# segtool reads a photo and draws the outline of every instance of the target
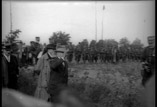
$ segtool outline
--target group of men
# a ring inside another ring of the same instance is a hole
[[[82,50],[81,49],[78,44],[78,46],[75,48],[71,48],[69,52],[67,54],[67,58],[69,62],[73,61],[73,58],[75,58],[75,61],[79,63],[82,59],[84,63],[88,62],[93,63],[93,62],[97,63],[99,59],[100,61],[100,62],[104,63],[108,62],[109,63],[115,63],[121,61],[125,62],[127,60],[141,61],[142,57],[142,55],[143,49],[141,48],[137,49],[139,48],[134,49],[136,48],[128,48],[130,49],[121,47],[119,48],[115,47],[111,47],[103,48],[100,50],[99,50],[95,48],[86,48]]]
[[[99,59],[101,63],[119,63],[117,62],[121,61],[125,62],[127,60],[141,61],[142,58],[143,48],[123,47],[119,47],[119,48],[115,46],[111,47],[112,46],[108,47],[104,48],[104,47],[98,50],[98,49],[90,47],[86,47],[83,49],[82,50],[80,45],[75,46],[77,47],[72,46],[72,42],[71,44],[68,44],[68,52],[66,52],[66,60],[70,63],[74,61],[78,63],[80,63],[80,61],[83,61],[85,64],[86,62],[93,63],[93,62],[97,63]],[[44,51],[46,44],[45,45],[41,45],[40,43],[33,41],[31,41],[30,44],[30,46],[23,47],[22,51],[22,55],[21,58],[17,58],[19,59],[20,66],[33,65],[35,65],[37,62],[39,57],[40,52]]]

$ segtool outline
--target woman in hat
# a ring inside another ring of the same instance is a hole
[[[35,72],[37,72],[39,74],[37,87],[35,93],[35,97],[40,98],[38,99],[42,99],[48,101],[48,100],[50,96],[47,92],[47,86],[49,81],[50,75],[50,71],[49,60],[54,57],[58,57],[56,55],[55,49],[56,51],[56,45],[52,44],[50,44],[46,46],[43,56],[40,57],[38,61],[36,66],[35,67]]]

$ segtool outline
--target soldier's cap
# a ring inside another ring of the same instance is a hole
[[[56,45],[54,44],[48,44],[46,47],[46,49],[51,49],[56,50]]]

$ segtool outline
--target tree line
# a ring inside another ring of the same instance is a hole
[[[103,49],[110,48],[108,47],[112,48],[116,48],[121,47],[128,49],[132,49],[130,48],[137,49],[143,49],[144,45],[142,44],[140,39],[136,38],[132,43],[129,41],[127,37],[125,37],[121,38],[119,42],[113,39],[108,39],[96,41],[95,40],[91,40],[90,42],[86,39],[84,39],[81,41],[76,45],[74,45],[71,41],[70,43],[70,38],[71,38],[70,34],[60,31],[56,31],[58,32],[55,32],[50,36],[49,41],[51,43],[58,43],[62,45],[67,45],[71,44],[73,47],[74,48],[79,45],[81,49],[82,52],[85,49],[91,48],[100,51]],[[6,37],[6,39],[1,42],[8,42],[12,44],[14,43],[19,36],[19,35],[21,32],[22,31],[18,29],[10,32],[9,33]],[[13,46],[16,47],[16,46],[17,45]],[[25,44],[24,42],[23,44]]]

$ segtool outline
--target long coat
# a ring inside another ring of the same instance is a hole
[[[3,87],[9,87],[7,88],[17,89],[18,87],[17,88],[18,83],[17,85],[17,79],[18,81],[17,75],[19,75],[18,62],[16,56],[12,55],[10,55],[10,62],[8,62],[4,56],[3,54],[2,57],[2,69],[3,83]]]
[[[35,96],[36,97],[47,101],[48,100],[50,95],[47,93],[47,87],[50,76],[50,72],[49,59],[50,59],[47,53],[45,54],[39,59],[35,68],[36,71],[40,71],[40,74],[39,74],[37,87],[35,93],[34,97]]]

